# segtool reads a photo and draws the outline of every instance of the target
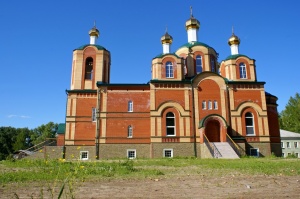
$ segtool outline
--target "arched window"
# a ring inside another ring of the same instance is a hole
[[[175,117],[173,113],[172,112],[168,112],[166,115],[166,135],[169,136],[175,136]]]
[[[128,127],[128,138],[132,138],[133,134],[132,127],[130,124]]]
[[[173,78],[174,77],[173,72],[173,66],[172,62],[167,62],[166,65],[166,78]]]
[[[211,72],[215,72],[216,70],[215,66],[215,62],[212,56],[210,60],[211,64]]]
[[[206,101],[204,99],[202,102],[202,109],[205,110],[206,108]]]
[[[196,57],[196,72],[197,74],[202,72],[202,56],[198,55]]]
[[[90,80],[92,79],[93,73],[93,59],[90,57],[86,59],[85,68],[85,79]]]
[[[254,118],[252,113],[248,112],[245,114],[246,133],[246,135],[253,135],[255,134],[254,129]]]
[[[240,63],[239,66],[240,74],[240,78],[243,79],[247,78],[246,73],[246,67],[245,63]]]
[[[211,110],[212,108],[212,101],[210,99],[208,102],[208,109]]]
[[[128,101],[128,112],[133,112],[133,103],[130,99],[130,101]]]
[[[217,110],[218,108],[218,103],[215,99],[214,101],[214,109]]]

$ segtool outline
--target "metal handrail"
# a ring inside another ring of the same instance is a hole
[[[243,150],[245,149],[243,149],[233,141],[231,137],[226,133],[226,140],[237,154],[239,157],[246,155],[246,152]]]
[[[28,151],[35,152],[40,150],[41,149],[45,146],[49,146],[57,141],[57,139],[55,138],[47,138],[46,140],[31,147],[25,150]]]
[[[210,143],[210,142],[205,134],[203,134],[204,140],[204,142],[209,150],[211,154],[214,158],[218,158],[223,156],[221,154],[214,144]]]

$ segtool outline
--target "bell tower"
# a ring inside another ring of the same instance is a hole
[[[96,28],[95,24],[94,27],[89,31],[90,39],[90,43],[82,46],[78,48],[73,51],[72,71],[71,82],[71,90],[77,90],[90,89],[94,90],[97,88],[96,84],[98,81],[106,83],[109,83],[110,75],[110,52],[102,46],[96,44],[98,38],[100,34],[99,30]]]

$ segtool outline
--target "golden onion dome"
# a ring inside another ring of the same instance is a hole
[[[170,35],[166,32],[161,38],[161,43],[163,44],[167,43],[171,44],[173,40],[172,36]]]
[[[99,37],[100,33],[98,29],[97,29],[95,25],[89,32],[90,37],[91,36],[94,36]]]
[[[240,39],[233,33],[232,32],[232,36],[229,38],[228,43],[230,46],[234,44],[239,45],[240,43]]]
[[[197,19],[192,16],[191,15],[190,20],[189,18],[186,22],[186,30],[193,28],[198,29],[199,29],[200,25],[200,23]]]

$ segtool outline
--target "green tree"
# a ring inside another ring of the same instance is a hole
[[[294,132],[300,133],[300,97],[299,93],[296,93],[295,97],[290,97],[288,103],[285,108],[280,114],[280,119],[279,117],[280,124],[280,128],[286,130]]]
[[[33,131],[28,129],[29,128],[18,128],[19,129],[16,129],[17,136],[16,136],[14,144],[13,142],[13,147],[14,151],[16,151],[22,149],[26,149],[32,146],[31,140],[30,137],[32,133],[33,135]]]
[[[31,135],[31,139],[34,144],[37,144],[42,142],[46,140],[46,138],[55,138],[57,129],[58,128],[58,124],[51,122],[48,123],[44,125],[44,124],[34,129],[33,130],[33,134]]]
[[[17,132],[16,128],[10,127],[0,127],[0,161],[6,159],[6,157],[14,152],[13,147],[13,143],[15,142],[17,134]]]

